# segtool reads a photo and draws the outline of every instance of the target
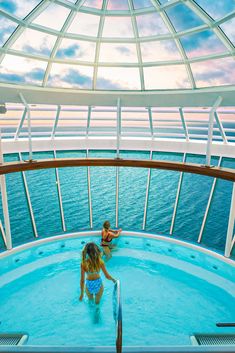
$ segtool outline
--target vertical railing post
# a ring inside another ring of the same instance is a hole
[[[207,205],[203,220],[199,234],[197,242],[199,243],[201,242],[203,233],[206,223],[209,211],[213,196],[217,180],[217,178],[214,178],[211,189]],[[222,158],[221,156],[218,163],[218,166],[219,168],[222,162]]]
[[[27,116],[28,130],[28,134],[29,150],[29,161],[32,161],[32,141],[31,124],[31,118],[30,109],[22,93],[19,93],[20,98],[25,107],[27,111]]]
[[[2,201],[3,213],[5,229],[5,242],[7,250],[13,249],[12,248],[12,241],[10,225],[9,213],[8,206],[8,200],[7,195],[6,182],[5,175],[1,175],[0,177],[1,193]],[[1,130],[0,133],[0,164],[4,163],[3,162],[2,142],[1,135]]]
[[[37,230],[32,206],[29,191],[26,176],[24,171],[20,172],[22,173],[23,182],[26,196],[28,204],[30,216],[31,217],[31,221],[33,229],[34,235],[37,239],[38,235]],[[20,152],[19,153],[19,160],[22,161],[22,156]]]
[[[120,142],[121,124],[121,103],[120,98],[118,98],[117,103],[117,123],[116,130],[117,128],[116,135],[117,144],[116,151],[116,158],[120,158]],[[116,167],[116,213],[115,226],[118,227],[119,219],[119,196],[119,167]]]
[[[227,231],[226,241],[225,250],[225,257],[230,257],[231,250],[232,246],[233,234],[234,230],[235,214],[235,182],[233,182],[233,188],[232,193],[230,210],[228,226]]]
[[[179,108],[179,111],[182,124],[183,128],[185,133],[186,141],[189,141],[189,136],[187,127],[184,116],[182,108]]]
[[[121,125],[121,103],[120,98],[118,98],[117,103],[117,130],[116,134],[117,133],[116,137],[117,141],[117,151],[116,149],[117,158],[119,158],[120,142]]]
[[[213,134],[213,128],[214,120],[215,116],[214,115],[216,110],[221,103],[223,98],[220,95],[216,100],[210,111],[209,116],[208,135],[207,145],[206,152],[206,166],[210,166],[211,158],[211,150]]]
[[[60,209],[61,221],[62,227],[64,232],[66,232],[66,228],[64,214],[63,205],[61,189],[60,184],[59,172],[58,168],[55,168],[55,172],[56,180],[57,190],[59,202]],[[54,159],[56,159],[56,152],[57,151],[53,150]]]
[[[88,165],[87,170],[87,176],[88,190],[88,194],[89,210],[90,227],[92,230],[93,226],[93,221],[92,204],[91,188],[90,173],[90,168]],[[89,154],[88,148],[86,151],[86,158],[88,158]]]
[[[149,192],[151,176],[151,168],[149,168],[148,171],[147,181],[146,188],[145,202],[144,211],[143,221],[142,230],[145,230],[147,217],[148,202],[149,198]],[[152,154],[153,154],[151,150],[150,152],[150,160],[152,160]]]
[[[170,229],[170,233],[168,234],[172,235],[173,234],[173,230],[174,228],[176,215],[179,201],[179,198],[181,190],[182,183],[183,177],[183,172],[180,172],[180,174],[178,184],[176,196],[174,207],[172,218]],[[186,153],[184,153],[183,158],[183,163],[185,163],[186,159]]]

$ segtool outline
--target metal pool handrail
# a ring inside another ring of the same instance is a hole
[[[113,301],[116,301],[116,306],[114,303],[114,309],[113,307],[114,315],[114,319],[116,323],[116,351],[117,353],[121,353],[122,351],[122,312],[121,299],[120,286],[120,282],[121,281],[117,280],[114,286],[113,297]]]

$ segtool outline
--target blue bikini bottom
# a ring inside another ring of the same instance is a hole
[[[86,286],[90,294],[97,294],[100,290],[100,289],[102,286],[102,281],[100,277],[94,280],[88,280],[87,278],[86,282]]]

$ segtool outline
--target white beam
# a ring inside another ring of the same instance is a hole
[[[209,116],[208,131],[207,147],[206,154],[206,166],[210,166],[211,156],[211,149],[213,134],[213,133],[214,113],[222,101],[222,97],[220,95],[216,100],[212,108],[211,109]]]
[[[1,175],[0,178],[1,193],[2,203],[3,213],[5,229],[5,233],[3,234],[3,238],[5,235],[4,241],[6,245],[7,250],[13,249],[12,248],[12,241],[11,232],[9,215],[8,204],[7,192],[5,175]],[[1,137],[1,130],[0,133],[0,164],[4,163],[3,162],[2,140]]]
[[[121,102],[120,97],[117,101],[117,121],[116,130],[117,146],[117,158],[119,158],[120,141],[121,127]]]
[[[17,85],[0,83],[0,103],[22,103],[22,102],[17,92],[21,92],[28,104],[39,104],[68,105],[87,106],[91,105],[96,106],[116,106],[118,97],[122,102],[122,107],[200,107],[205,106],[212,107],[218,96],[222,96],[223,100],[221,106],[234,106],[234,102],[235,86],[226,86],[207,88],[203,88],[195,90],[182,89],[178,90],[137,91],[97,91],[72,89],[36,87],[25,85]]]
[[[27,111],[27,115],[28,129],[28,135],[29,151],[29,160],[32,161],[32,143],[31,126],[31,121],[30,108],[27,103],[22,93],[19,93],[19,94],[21,101],[24,105]]]

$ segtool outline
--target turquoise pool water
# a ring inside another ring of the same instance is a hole
[[[190,174],[184,174],[173,234],[175,237],[194,242],[197,241],[207,204],[213,180],[209,177]],[[29,171],[25,173],[27,181],[39,238],[63,233],[61,221],[55,173],[54,169],[47,170]],[[179,177],[179,172],[157,170],[152,170],[151,174],[146,225],[146,231],[165,235],[169,234]],[[90,230],[87,176],[87,168],[83,168],[59,168],[59,174],[65,221],[67,232]],[[148,170],[140,168],[119,168],[119,226],[127,230],[142,231],[147,178]],[[116,190],[116,169],[112,167],[90,167],[93,229],[100,230],[104,219],[110,219],[112,226],[115,226],[116,204],[115,194]],[[202,238],[201,244],[223,252],[226,236],[232,188],[232,182],[218,179]],[[13,246],[34,240],[32,225],[21,173],[6,175]],[[161,153],[155,152],[152,159],[182,161],[184,155],[173,153]],[[150,154],[146,152],[121,151],[121,158],[144,159],[150,158]],[[57,151],[57,158],[86,157],[86,151]],[[117,155],[112,151],[89,151],[89,157],[102,157],[113,158]],[[186,162],[205,164],[205,157],[187,154]],[[53,152],[39,152],[33,154],[35,159],[53,158]],[[224,158],[222,163],[224,167],[235,168],[235,160]],[[13,161],[19,158],[18,154],[5,155],[5,161]],[[211,162],[216,166],[219,159],[214,157]],[[1,202],[0,203],[0,217],[3,221]],[[3,243],[0,236],[0,250],[3,250]],[[23,154],[23,158],[28,158],[27,154]]]
[[[121,282],[123,318],[123,345],[128,346],[185,345],[190,344],[190,336],[196,333],[214,333],[231,332],[231,329],[217,328],[216,322],[234,322],[235,312],[235,286],[234,282],[235,268],[208,255],[171,243],[149,238],[123,236],[118,241],[118,246],[111,259],[106,265],[109,272]],[[112,299],[113,283],[104,278],[105,291],[99,309],[89,304],[86,297],[83,302],[78,302],[80,273],[80,254],[85,242],[92,241],[99,243],[99,238],[92,236],[58,240],[52,243],[42,244],[1,259],[0,296],[1,321],[0,326],[1,332],[27,332],[29,336],[28,344],[37,345],[110,346],[115,345],[115,325],[113,317],[113,304]]]

